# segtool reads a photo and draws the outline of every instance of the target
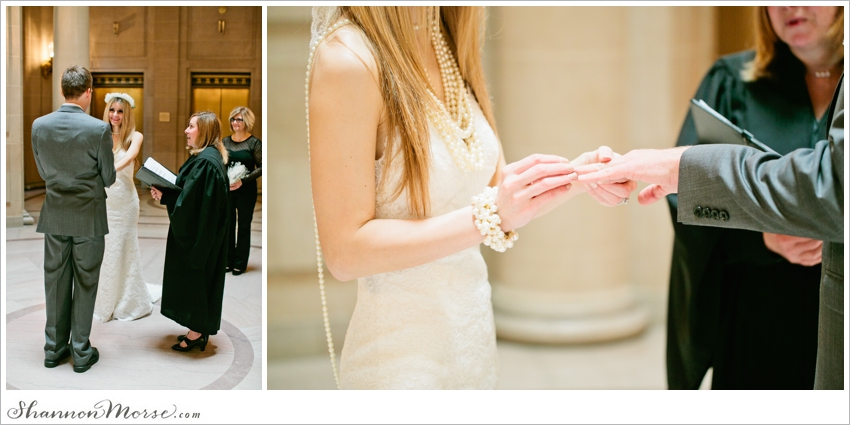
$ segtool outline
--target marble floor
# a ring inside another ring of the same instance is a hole
[[[43,235],[35,232],[35,225],[6,229],[6,335],[6,390],[69,389],[139,389],[162,390],[201,389],[262,389],[264,352],[262,314],[263,281],[262,248],[262,201],[260,197],[253,217],[250,260],[246,273],[239,276],[228,274],[226,278],[221,331],[212,337],[204,352],[196,350],[186,353],[170,350],[177,336],[185,333],[186,329],[160,314],[160,301],[155,302],[152,314],[131,322],[112,320],[104,324],[94,319],[91,335],[92,345],[98,348],[101,359],[88,371],[81,374],[73,372],[71,363],[67,361],[50,370],[42,365],[43,354],[45,310],[43,280]],[[138,233],[144,279],[150,284],[161,286],[168,222],[165,208],[152,200],[147,190],[140,190],[140,216]],[[37,220],[44,198],[42,190],[27,192],[25,208]]]
[[[666,324],[662,321],[664,314],[657,314],[651,325],[644,332],[632,337],[598,344],[548,345],[520,343],[504,340],[496,341],[499,358],[497,389],[520,390],[528,389],[585,390],[631,390],[635,389],[666,390],[665,353]],[[267,293],[268,311],[268,374],[267,387],[271,390],[314,390],[335,389],[335,384],[327,351],[318,291],[313,273],[300,275],[269,276]],[[356,284],[349,282],[339,282],[326,274],[329,313],[336,350],[342,349],[346,329],[356,298]],[[650,296],[645,300],[653,310],[663,311],[664,301]],[[701,389],[710,389],[711,375],[710,370],[702,384]]]
[[[603,344],[568,346],[553,346],[526,344],[500,340],[497,344],[499,359],[497,389],[562,389],[566,390],[619,389],[666,389],[666,380],[664,368],[664,327],[655,325],[639,336],[620,341]],[[335,385],[327,353],[284,359],[268,360],[268,389],[334,389]]]

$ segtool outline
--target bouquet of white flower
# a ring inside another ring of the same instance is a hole
[[[245,166],[239,162],[237,162],[230,164],[227,175],[228,173],[229,182],[231,185],[245,177],[248,173],[248,172]]]

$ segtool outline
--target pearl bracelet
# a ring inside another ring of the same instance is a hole
[[[518,239],[518,235],[515,231],[503,232],[500,227],[501,219],[497,213],[498,208],[495,203],[498,190],[496,187],[485,187],[484,191],[480,194],[472,197],[473,215],[475,219],[474,224],[480,231],[481,235],[485,236],[484,244],[499,252],[505,252],[507,248],[513,247],[513,242]]]

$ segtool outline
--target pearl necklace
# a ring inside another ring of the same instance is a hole
[[[328,346],[328,350],[334,377],[338,389],[341,389],[339,375],[336,361],[336,357],[330,325],[327,305],[323,271],[323,259],[318,230],[314,206],[311,201],[311,206],[313,210],[314,234],[315,238],[317,269],[325,332]],[[310,47],[310,51],[306,75],[305,90],[305,106],[307,128],[308,162],[310,154],[309,100],[310,93],[311,71],[314,57],[316,49],[327,36],[337,29],[349,23],[348,18],[335,24],[326,30]]]
[[[810,75],[811,75],[816,78],[820,79],[824,79],[829,78],[833,75],[833,71],[837,70],[839,68],[837,63],[830,68],[825,70],[818,70],[810,71]]]
[[[468,91],[464,82],[458,66],[440,30],[439,20],[436,13],[432,25],[431,40],[440,70],[443,89],[445,97],[445,103],[441,102],[432,89],[428,87],[428,92],[432,98],[432,104],[438,106],[437,110],[430,104],[426,109],[426,114],[437,129],[458,167],[465,171],[473,171],[482,169],[484,165],[482,148],[476,133],[473,113]],[[425,67],[426,74],[430,80],[430,75]]]

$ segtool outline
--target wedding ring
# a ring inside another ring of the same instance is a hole
[[[618,204],[615,205],[623,205],[628,204],[629,200],[629,198],[628,197],[624,197]]]

